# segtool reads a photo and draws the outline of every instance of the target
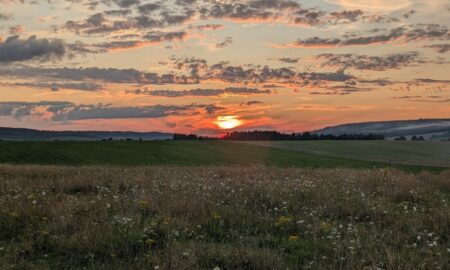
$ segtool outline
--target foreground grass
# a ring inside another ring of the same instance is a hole
[[[260,146],[243,143],[220,141],[146,141],[142,142],[132,141],[102,142],[97,141],[89,142],[62,141],[60,142],[0,142],[0,163],[19,164],[64,165],[78,166],[83,165],[118,165],[122,166],[157,165],[184,165],[188,166],[215,165],[270,165],[288,167],[302,167],[331,168],[342,167],[360,168],[387,167],[388,163],[369,161],[357,160],[359,155],[355,155],[356,158],[334,157],[271,147]],[[425,169],[438,172],[446,168],[439,167],[400,165],[394,165],[402,169],[415,172]]]
[[[450,213],[448,204],[450,197],[450,171],[443,172],[439,175],[424,172],[414,175],[397,170],[381,169],[303,169],[254,166],[194,167],[163,166],[126,168],[112,167],[13,166],[1,165],[0,171],[0,269],[214,269],[357,269],[445,269],[450,262]]]

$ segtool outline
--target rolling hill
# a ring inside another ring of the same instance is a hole
[[[0,127],[0,140],[21,141],[41,141],[64,140],[89,141],[95,140],[112,139],[116,140],[127,139],[140,140],[138,139],[147,140],[164,140],[173,138],[173,134],[157,132],[133,132],[111,131],[48,131],[19,128],[10,128]]]
[[[427,139],[436,140],[448,140],[450,137],[450,119],[420,119],[418,120],[383,121],[377,122],[367,122],[346,124],[323,128],[313,132],[319,134],[327,134],[338,135],[346,133],[348,134],[359,133],[373,133],[385,135],[388,138],[392,138],[400,136],[410,137],[415,135],[418,136],[423,136]]]

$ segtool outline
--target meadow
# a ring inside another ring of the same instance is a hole
[[[0,269],[333,269],[446,269],[450,262],[450,170],[439,173],[422,172],[414,174],[395,169],[295,168],[253,165],[243,166],[156,166],[134,167],[104,166],[54,166],[0,165]]]

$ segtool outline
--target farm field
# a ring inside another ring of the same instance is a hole
[[[370,161],[387,162],[391,159],[393,163],[398,164],[420,165],[450,167],[450,142],[411,141],[258,141],[254,142],[245,142],[249,144],[295,151],[305,154],[311,154],[323,156]]]
[[[316,151],[317,153],[297,151],[304,145],[296,142],[275,142],[256,145],[240,142],[216,141],[135,141],[91,142],[61,141],[59,142],[0,142],[0,163],[17,164],[64,165],[111,165],[128,166],[151,165],[266,165],[289,167],[304,167],[333,168],[337,167],[358,168],[386,167],[390,163],[379,161],[372,161],[360,160],[370,149],[364,148],[354,151],[354,155],[345,154],[331,156],[326,152]],[[439,163],[436,156],[429,156],[430,163],[414,165],[394,165],[402,169],[416,172],[422,170],[440,171],[445,169],[445,160]],[[377,147],[373,147],[372,151],[377,151]],[[339,144],[333,148],[339,149]],[[426,156],[421,158],[426,161]],[[443,167],[435,167],[440,164]]]
[[[435,174],[424,172],[415,175],[394,169],[310,169],[255,166],[154,166],[126,168],[103,166],[85,167],[0,165],[0,269],[419,269],[445,269],[450,257],[450,171]]]

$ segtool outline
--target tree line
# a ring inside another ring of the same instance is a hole
[[[258,130],[254,131],[236,131],[229,133],[222,137],[199,136],[195,134],[174,134],[174,140],[222,140],[245,141],[259,141],[292,140],[385,140],[384,135],[376,134],[343,134],[339,135],[325,134],[317,134],[309,132],[299,133],[284,133],[277,131],[263,131]]]

